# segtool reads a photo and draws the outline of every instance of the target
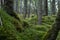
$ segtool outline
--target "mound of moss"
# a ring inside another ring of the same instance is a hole
[[[2,22],[2,26],[0,26],[0,40],[17,40],[16,36],[16,32],[19,31],[19,32],[22,31],[23,27],[22,29],[22,26],[21,22],[16,19],[13,17],[12,17],[5,12],[4,10],[0,10],[0,13],[1,17],[0,15]]]
[[[21,32],[22,32],[26,29],[25,28],[29,27],[29,26],[28,22],[27,22],[23,20],[24,21],[20,20],[20,21],[6,13],[4,10],[0,10],[0,15],[2,22],[2,27],[0,24],[0,40],[22,40],[21,36],[22,35],[23,37],[24,35],[23,36]],[[20,34],[21,34],[21,35],[20,35]]]

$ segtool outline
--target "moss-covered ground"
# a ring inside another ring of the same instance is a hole
[[[30,18],[26,18],[25,20],[20,18],[20,21],[9,15],[4,10],[0,10],[0,16],[2,21],[2,25],[0,25],[0,40],[43,40],[44,36],[47,35],[47,32],[52,26],[54,24],[54,20],[55,20],[56,16],[43,16],[43,18],[42,18],[43,20],[42,20],[42,24],[41,25],[37,25],[37,16],[35,16],[33,15],[33,16],[31,16]],[[60,40],[60,38],[59,38],[60,36],[58,36],[57,40]],[[60,34],[59,34],[60,35]]]

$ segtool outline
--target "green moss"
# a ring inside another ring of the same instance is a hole
[[[37,16],[33,17],[35,16],[25,19],[24,21],[24,19],[20,19],[20,21],[9,15],[3,10],[0,10],[0,15],[2,19],[3,25],[4,26],[0,26],[0,40],[41,40],[45,37],[43,36],[46,35],[48,30],[49,30],[54,22],[55,16],[45,16],[41,19],[43,19],[42,24],[43,25],[37,25]],[[24,32],[19,32],[23,30],[24,30]]]
[[[3,24],[0,28],[0,40],[17,40],[16,36],[17,38],[16,34],[17,36],[16,32],[18,31],[22,31],[23,30],[21,22],[16,19],[13,17],[12,17],[5,12],[6,11],[0,10],[0,14],[2,19],[2,24]],[[17,30],[18,29],[20,30]]]

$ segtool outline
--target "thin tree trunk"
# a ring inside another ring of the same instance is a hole
[[[27,14],[27,0],[24,0],[24,20],[26,18]]]
[[[14,11],[16,11],[16,0],[14,0]]]
[[[19,9],[18,11],[18,0],[16,0],[16,11],[18,14]]]
[[[20,0],[20,12],[22,15],[23,10],[22,12],[22,0]]]
[[[56,14],[56,9],[55,0],[52,0],[51,6],[52,4],[51,10],[52,8],[52,14],[56,15],[54,14]]]
[[[42,24],[42,0],[38,0],[38,23],[39,25]]]
[[[29,0],[28,12],[28,19],[30,17],[31,9],[31,0]]]
[[[44,9],[45,15],[48,15],[48,0],[44,0],[44,5],[45,3],[44,7],[46,7]]]
[[[1,7],[1,0],[0,1],[0,9]]]
[[[4,0],[1,0],[1,8],[3,8],[4,2]]]

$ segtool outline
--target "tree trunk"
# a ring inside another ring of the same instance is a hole
[[[16,11],[16,0],[14,0],[14,11]]]
[[[20,12],[22,15],[23,10],[22,12],[22,0],[20,0]]]
[[[55,0],[52,0],[51,6],[52,4],[51,10],[52,8],[52,14],[55,15],[56,13],[56,9]]]
[[[44,0],[44,9],[45,15],[48,15],[48,0]]]
[[[16,11],[18,14],[19,9],[18,11],[18,0],[16,0]]]
[[[31,0],[29,0],[28,9],[28,19],[30,17],[31,7]]]
[[[3,8],[4,2],[4,0],[0,0],[1,4],[1,8]]]
[[[42,0],[38,0],[38,24],[40,25],[42,22]]]
[[[27,12],[27,0],[24,0],[24,20],[26,18]]]
[[[1,0],[0,1],[0,9],[1,7]]]
[[[14,17],[19,20],[18,16],[17,15],[13,10],[14,10],[13,6],[14,4],[14,0],[4,0],[4,8],[5,10],[9,15]]]

